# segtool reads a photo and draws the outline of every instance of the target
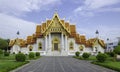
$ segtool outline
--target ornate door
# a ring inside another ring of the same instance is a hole
[[[54,43],[54,50],[58,50],[58,43]]]

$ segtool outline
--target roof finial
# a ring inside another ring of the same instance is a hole
[[[98,34],[99,34],[98,30],[97,29],[95,33]]]
[[[58,10],[56,9],[55,9],[55,13],[56,15]]]
[[[19,30],[18,30],[16,34],[17,34],[17,39],[20,34]],[[18,23],[18,29],[19,29],[19,25],[20,26]]]
[[[99,36],[99,31],[97,29],[95,33],[96,34],[96,38],[100,37]]]

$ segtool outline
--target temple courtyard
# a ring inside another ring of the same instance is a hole
[[[41,59],[31,61],[30,63],[26,65],[12,71],[10,72],[115,72],[115,71],[99,66],[95,65],[90,63],[90,61],[80,60],[70,57],[60,56],[50,56],[52,57],[48,56],[44,56],[44,57],[39,58]]]

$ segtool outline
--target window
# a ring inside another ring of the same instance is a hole
[[[80,51],[84,51],[83,50],[84,47],[82,45],[79,47]]]
[[[96,46],[95,49],[96,53],[98,51]]]
[[[40,42],[38,46],[38,49],[41,50],[42,48],[42,43]]]
[[[70,50],[73,50],[73,46],[74,46],[73,42],[71,41],[69,45],[70,46]]]
[[[29,47],[29,51],[32,51],[33,47],[31,44]]]
[[[109,45],[113,45],[113,43],[109,43]]]

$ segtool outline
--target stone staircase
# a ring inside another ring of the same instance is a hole
[[[53,51],[52,54],[54,56],[61,56],[61,53],[58,51]]]
[[[67,52],[63,51],[64,52],[56,51],[52,51],[50,52],[49,52],[45,55],[48,56],[68,56]]]

